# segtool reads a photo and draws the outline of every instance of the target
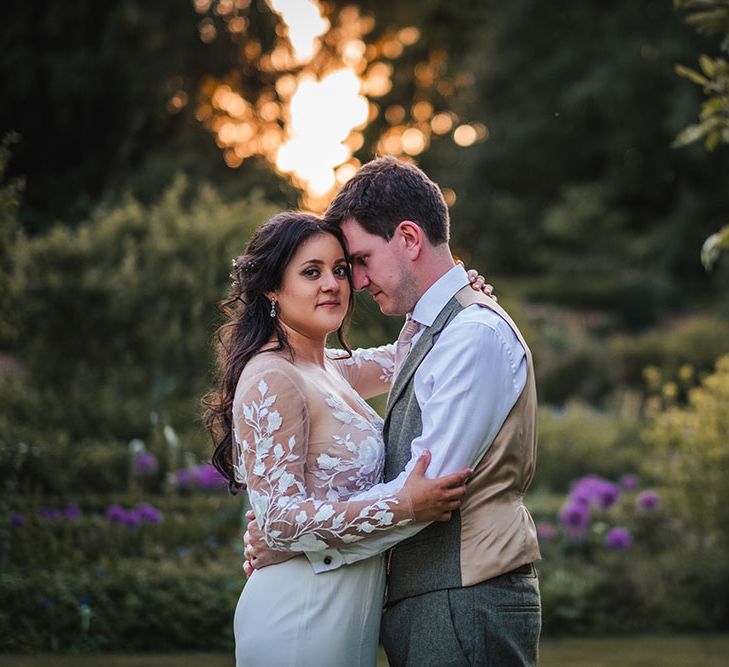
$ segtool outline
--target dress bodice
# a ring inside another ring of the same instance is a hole
[[[251,503],[267,542],[272,548],[312,551],[364,538],[369,534],[411,519],[410,507],[391,492],[376,493],[376,487],[381,482],[384,463],[382,420],[357,392],[368,396],[386,392],[391,384],[394,361],[394,345],[354,351],[350,358],[338,351],[327,351],[324,369],[314,365],[296,364],[282,352],[264,352],[257,355],[247,364],[239,380],[233,405],[234,443],[233,461],[236,480],[246,485]],[[362,492],[367,492],[367,500],[357,500]]]

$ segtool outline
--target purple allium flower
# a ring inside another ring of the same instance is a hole
[[[539,540],[546,542],[553,540],[557,535],[557,527],[553,523],[549,522],[539,522],[536,527]]]
[[[620,487],[613,483],[597,476],[588,476],[579,479],[575,482],[570,493],[570,497],[573,501],[597,507],[602,510],[607,510],[617,501],[620,495]]]
[[[660,508],[661,503],[658,494],[652,491],[643,491],[637,496],[636,502],[639,508],[645,511],[654,511]]]
[[[617,527],[610,530],[605,537],[604,543],[609,549],[618,550],[625,550],[631,547],[632,539],[630,532],[624,528]]]
[[[140,518],[140,519],[148,523],[159,524],[162,520],[162,514],[154,507],[146,503],[142,503],[135,508]]]
[[[122,523],[126,515],[126,511],[118,504],[114,504],[107,507],[106,511],[106,515],[107,519],[111,522]]]
[[[579,537],[583,535],[586,529],[590,519],[589,508],[587,504],[579,502],[569,502],[560,510],[559,517],[560,521],[565,528],[568,534],[574,537]]]
[[[626,474],[619,479],[620,486],[624,489],[629,490],[633,490],[637,488],[639,481],[637,476],[633,474]]]
[[[135,510],[125,511],[125,512],[121,522],[125,525],[129,527],[134,527],[138,526],[142,522],[142,518],[139,512]]]
[[[136,454],[133,461],[133,470],[135,475],[142,477],[152,475],[157,471],[158,465],[157,459],[152,453],[146,452],[141,452]]]
[[[10,516],[10,521],[11,525],[16,526],[21,526],[25,524],[25,518],[21,513],[15,512]]]
[[[65,510],[65,514],[66,518],[73,521],[78,519],[81,517],[81,513],[80,509],[77,504],[72,503],[67,506]]]
[[[227,482],[216,468],[209,464],[204,464],[195,468],[195,476],[198,486],[205,489],[212,489],[227,487]]]
[[[183,489],[187,488],[192,484],[193,480],[193,474],[189,470],[185,469],[181,469],[176,472],[176,482],[178,487]]]
[[[44,519],[54,520],[58,520],[63,517],[63,513],[59,509],[44,506],[39,509],[39,516]]]

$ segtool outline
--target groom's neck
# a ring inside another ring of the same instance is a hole
[[[455,266],[455,262],[452,255],[448,244],[444,243],[437,246],[430,246],[419,260],[416,269],[416,276],[418,292],[418,299],[438,280]]]

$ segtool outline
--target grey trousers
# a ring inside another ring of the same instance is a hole
[[[470,587],[440,590],[401,600],[387,607],[383,615],[381,630],[381,639],[391,667],[457,667],[476,666],[499,667],[535,667],[538,663],[538,648],[541,625],[541,607],[538,579],[532,566],[531,573],[505,574]]]

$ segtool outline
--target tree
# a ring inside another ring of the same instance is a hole
[[[44,412],[40,421],[31,415],[37,431],[59,429],[74,438],[94,437],[124,440],[149,434],[151,410],[178,427],[197,430],[198,400],[210,383],[213,332],[216,324],[215,305],[225,294],[231,258],[240,253],[253,230],[276,210],[255,194],[231,204],[224,202],[212,187],[191,188],[180,178],[148,207],[131,197],[112,207],[97,207],[89,220],[74,228],[58,225],[44,234],[23,238],[14,249],[14,270],[11,277],[10,298],[19,335],[10,351],[24,371],[23,384]]]

